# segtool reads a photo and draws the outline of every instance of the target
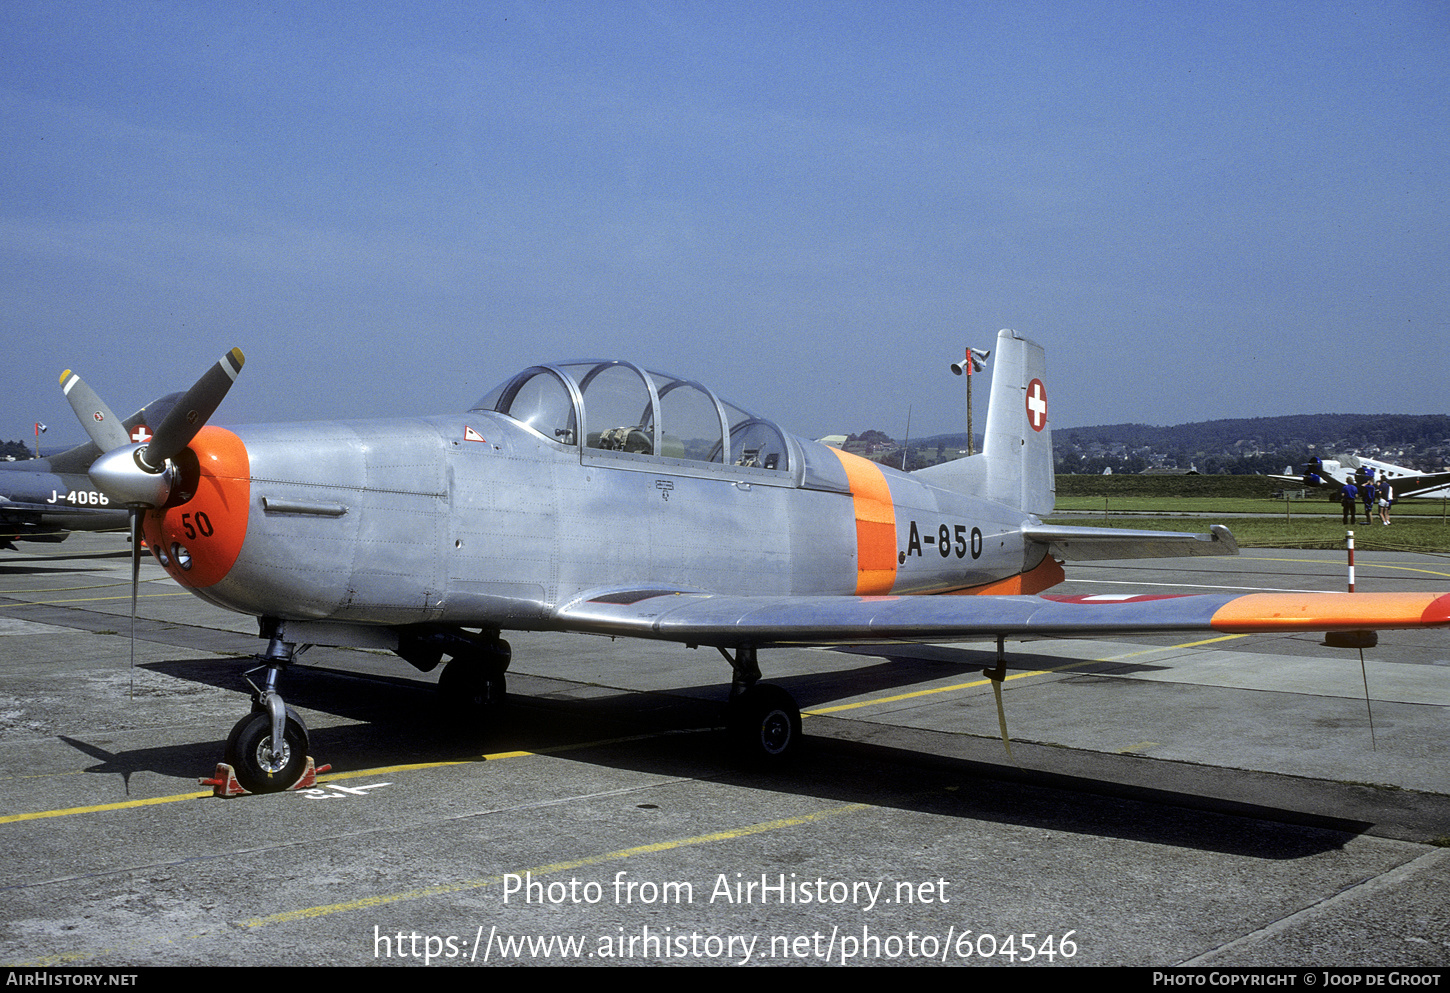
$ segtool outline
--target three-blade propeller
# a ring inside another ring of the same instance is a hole
[[[134,672],[135,632],[139,578],[142,511],[166,505],[177,470],[172,460],[185,450],[220,404],[245,363],[243,353],[237,348],[232,349],[200,378],[163,419],[148,442],[133,443],[122,422],[80,377],[67,369],[60,377],[62,389],[90,439],[102,452],[91,465],[88,476],[107,497],[128,508],[131,548],[131,664]]]
[[[80,377],[68,370],[61,376],[62,388],[87,433],[103,454],[93,462],[88,474],[99,489],[116,502],[133,509],[154,509],[167,503],[176,471],[171,461],[186,448],[220,404],[245,363],[241,349],[233,348],[198,380],[165,417],[148,442],[132,443],[121,422]]]

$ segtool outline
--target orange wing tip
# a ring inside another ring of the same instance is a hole
[[[1323,594],[1252,594],[1234,599],[1217,610],[1210,621],[1212,629],[1236,632],[1313,630],[1366,630],[1427,627],[1450,624],[1450,596],[1430,593],[1327,593]]]

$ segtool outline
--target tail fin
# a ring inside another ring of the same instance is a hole
[[[1038,515],[1050,514],[1055,502],[1055,483],[1045,375],[1045,353],[1041,346],[1008,330],[1001,330],[992,356],[993,377],[982,453],[917,471],[916,475],[930,483],[963,492],[967,492]]]

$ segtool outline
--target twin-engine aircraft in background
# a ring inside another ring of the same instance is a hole
[[[100,449],[89,476],[113,502],[132,509],[132,526],[174,580],[214,604],[258,617],[267,648],[258,657],[266,673],[249,714],[232,729],[225,753],[243,786],[255,792],[288,788],[306,766],[307,730],[279,695],[279,682],[300,644],[388,648],[424,672],[449,658],[439,689],[480,705],[501,700],[510,656],[505,630],[561,630],[717,647],[734,668],[728,715],[732,738],[746,752],[771,761],[789,754],[800,738],[800,710],[785,691],[760,680],[757,651],[771,646],[996,637],[1000,653],[1005,636],[1195,630],[1242,632],[1417,627],[1450,623],[1450,597],[1433,594],[1283,594],[1107,597],[1036,595],[1063,580],[1061,560],[1235,553],[1226,528],[1199,535],[1043,525],[1054,499],[1047,379],[1042,348],[1010,331],[999,333],[983,452],[908,474],[794,436],[690,381],[614,360],[536,365],[506,380],[465,413],[417,419],[221,427],[204,426],[243,365],[234,349],[192,388],[143,445],[97,426],[118,423],[82,383],[66,392]]]
[[[1363,483],[1368,479],[1377,482],[1389,480],[1395,500],[1412,497],[1419,498],[1450,498],[1450,472],[1426,473],[1373,459],[1344,454],[1337,459],[1314,459],[1303,466],[1301,475],[1273,475],[1269,477],[1282,482],[1327,489],[1337,494],[1347,482]]]
[[[91,441],[54,456],[17,462],[0,462],[0,549],[14,548],[15,541],[61,542],[74,530],[121,530],[127,526],[127,510],[113,503],[88,477],[88,469],[103,450]],[[149,437],[148,423],[159,423],[182,394],[176,393],[157,399],[119,423],[128,441]]]

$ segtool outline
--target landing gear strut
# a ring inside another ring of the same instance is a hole
[[[798,747],[802,736],[800,711],[790,694],[777,685],[761,682],[754,645],[741,645],[732,658],[722,647],[721,652],[732,665],[734,672],[727,715],[727,729],[732,747],[739,758],[751,764],[773,766],[782,764],[792,756]]]
[[[272,636],[265,654],[256,657],[262,665],[247,675],[265,669],[266,674],[260,688],[253,682],[252,712],[236,724],[229,735],[225,749],[225,762],[232,766],[239,783],[250,793],[270,793],[288,789],[300,780],[307,766],[308,736],[306,727],[299,714],[285,704],[277,689],[281,672],[295,659],[295,645]]]
[[[462,629],[421,627],[403,632],[396,650],[398,655],[422,672],[429,672],[438,666],[444,655],[451,657],[439,678],[437,688],[446,708],[461,717],[472,718],[491,715],[503,705],[506,695],[506,673],[511,661],[511,649],[508,642],[500,639],[498,629],[485,629],[476,634]]]
[[[482,640],[467,651],[460,651],[452,657],[439,677],[438,690],[448,707],[457,714],[471,717],[495,714],[504,704],[507,690],[506,673],[511,661],[511,649],[507,641],[495,638],[486,641]]]

